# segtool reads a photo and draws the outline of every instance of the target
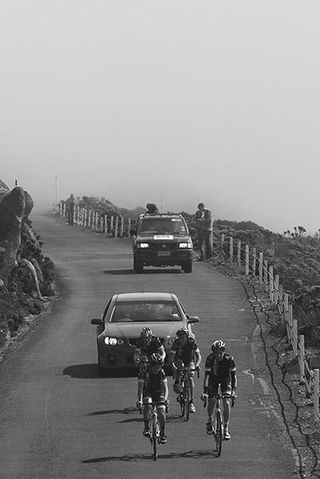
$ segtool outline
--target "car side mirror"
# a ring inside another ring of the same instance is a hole
[[[102,324],[102,322],[100,318],[93,318],[95,319],[91,319],[91,323],[92,325],[101,326]]]
[[[200,321],[198,316],[192,316],[188,317],[188,323],[198,323]]]

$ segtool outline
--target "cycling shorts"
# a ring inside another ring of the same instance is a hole
[[[158,405],[164,405],[165,400],[163,395],[162,394],[154,393],[146,393],[143,398],[143,403],[144,405],[148,404],[152,402],[156,403]]]
[[[229,378],[225,378],[211,377],[208,384],[208,398],[212,398],[216,396],[218,392],[219,384],[221,385],[221,392],[222,396],[227,397],[231,397],[232,390],[231,383]]]
[[[176,358],[174,362],[178,370],[178,372],[181,372],[183,368],[184,367],[185,367],[189,370],[195,369],[195,363],[192,361],[191,361],[187,364],[183,362],[180,358]],[[190,377],[193,377],[194,375],[194,371],[190,371],[189,373]]]

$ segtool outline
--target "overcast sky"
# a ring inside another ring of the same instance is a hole
[[[283,231],[302,224],[308,231],[316,231],[320,226],[318,191],[320,175],[319,119],[320,115],[320,55],[319,0],[178,0],[37,0],[0,0],[0,150],[1,178],[11,189],[15,178],[32,196],[37,206],[54,204],[56,196],[56,176],[59,199],[66,199],[72,192],[77,196],[89,195],[107,198],[118,206],[133,208],[153,201],[164,210],[194,211],[201,200],[212,210],[215,218],[235,220],[250,220],[274,231]]]

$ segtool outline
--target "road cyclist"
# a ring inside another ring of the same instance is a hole
[[[216,398],[219,393],[219,387],[221,388],[221,392],[223,408],[222,419],[223,417],[223,426],[222,431],[223,435],[223,439],[228,440],[231,438],[229,427],[229,423],[231,407],[236,396],[237,382],[235,361],[233,357],[226,353],[226,346],[224,341],[220,340],[214,340],[211,348],[211,352],[207,357],[205,363],[205,372],[202,399],[207,402],[207,409],[208,419],[206,425],[206,430],[209,435],[215,434],[213,420],[215,412]]]
[[[174,382],[173,389],[176,394],[178,394],[177,399],[179,401],[181,390],[181,379],[183,370],[187,368],[189,377],[190,391],[190,395],[188,411],[195,414],[196,410],[194,404],[194,370],[200,371],[201,353],[195,339],[188,329],[180,328],[176,333],[176,337],[172,345],[169,358],[169,362],[172,367],[174,374]]]
[[[160,428],[159,435],[159,443],[164,444],[168,441],[165,432],[166,418],[166,414],[168,407],[168,393],[169,393],[166,375],[163,368],[164,362],[160,354],[155,353],[150,356],[147,368],[141,373],[138,379],[138,399],[137,406],[140,411],[142,409],[144,421],[144,426],[143,435],[148,438],[151,438],[153,430],[150,431],[150,423],[152,416],[153,406],[155,405]]]
[[[141,331],[137,342],[135,346],[134,353],[133,357],[134,357],[135,364],[139,367],[138,377],[146,368],[149,360],[151,356],[155,353],[159,354],[164,361],[166,355],[164,347],[159,338],[153,335],[152,330],[148,327],[144,327]]]

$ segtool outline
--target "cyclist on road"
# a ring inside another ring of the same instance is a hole
[[[160,429],[160,443],[164,444],[167,442],[167,438],[165,434],[166,414],[166,409],[168,402],[168,390],[167,379],[163,367],[164,362],[160,354],[155,353],[150,357],[147,369],[142,372],[138,381],[138,401],[137,405],[140,410],[143,406],[144,428],[143,435],[146,437],[150,437],[150,420],[151,404],[152,402],[156,403]]]
[[[194,369],[200,370],[201,356],[199,348],[194,338],[187,329],[181,328],[176,333],[176,338],[173,343],[171,348],[169,361],[174,371],[175,378],[173,388],[175,393],[178,394],[181,392],[180,379],[183,368],[185,367],[189,370],[190,384],[190,402],[189,409],[191,413],[197,412],[194,405]]]
[[[207,433],[212,435],[214,432],[212,424],[215,405],[219,384],[221,385],[221,390],[223,405],[223,423],[224,439],[228,440],[231,438],[229,430],[229,422],[231,406],[231,401],[232,397],[235,397],[235,392],[237,387],[236,368],[234,358],[226,353],[226,346],[223,340],[217,340],[213,342],[211,349],[212,351],[208,356],[205,363],[204,394],[208,399],[207,405],[208,421],[206,425]]]
[[[134,352],[134,360],[137,365],[139,365],[139,372],[138,377],[141,373],[146,367],[148,361],[152,355],[152,354],[157,353],[161,356],[164,362],[166,354],[163,346],[159,338],[153,335],[152,331],[149,327],[145,327],[141,330],[140,337],[136,344]]]

